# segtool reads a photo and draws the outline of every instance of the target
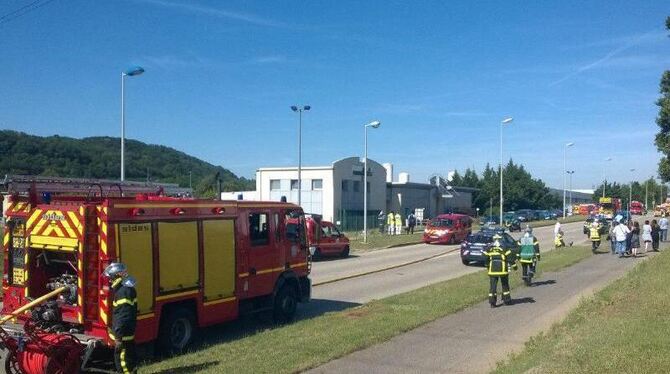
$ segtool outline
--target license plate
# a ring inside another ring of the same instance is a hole
[[[471,251],[470,254],[473,255],[480,255],[481,253],[481,251]]]

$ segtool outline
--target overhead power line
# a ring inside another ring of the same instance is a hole
[[[56,0],[35,0],[28,4],[15,10],[0,16],[0,25],[4,24],[21,17],[34,11]]]

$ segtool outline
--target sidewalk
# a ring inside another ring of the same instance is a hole
[[[312,370],[311,373],[361,372],[372,373],[478,373],[487,372],[494,368],[497,361],[504,359],[512,352],[521,350],[528,339],[559,321],[584,297],[592,294],[623,274],[645,258],[621,259],[608,253],[594,256],[557,273],[545,273],[541,279],[533,280],[538,284],[531,287],[520,287],[511,291],[516,304],[492,309],[484,302],[463,311],[438,320],[394,338],[387,342],[356,352]],[[519,272],[513,272],[511,276],[519,276]]]

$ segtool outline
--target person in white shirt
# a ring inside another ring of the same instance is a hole
[[[660,240],[664,242],[665,241],[667,240],[668,224],[669,223],[667,217],[663,216],[659,221],[660,231]]]
[[[631,232],[627,225],[621,223],[617,221],[614,221],[615,228],[613,230],[613,234],[615,235],[616,243],[616,250],[620,258],[624,256],[626,249],[626,243],[627,235]]]
[[[555,236],[558,235],[559,232],[561,232],[561,223],[558,221],[557,221],[554,227],[554,234]]]

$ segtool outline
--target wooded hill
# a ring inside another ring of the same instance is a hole
[[[8,130],[0,130],[0,174],[22,174],[52,176],[110,179],[120,179],[120,139],[111,137],[92,137],[80,139],[58,136],[41,137]],[[215,197],[217,188],[216,176],[222,180],[223,191],[255,190],[255,182],[244,178],[240,178],[227,169],[206,162],[169,147],[148,144],[138,141],[126,139],[125,145],[126,155],[126,180],[178,183],[182,187],[189,187],[189,173],[191,173],[192,183],[196,196],[207,197]]]

